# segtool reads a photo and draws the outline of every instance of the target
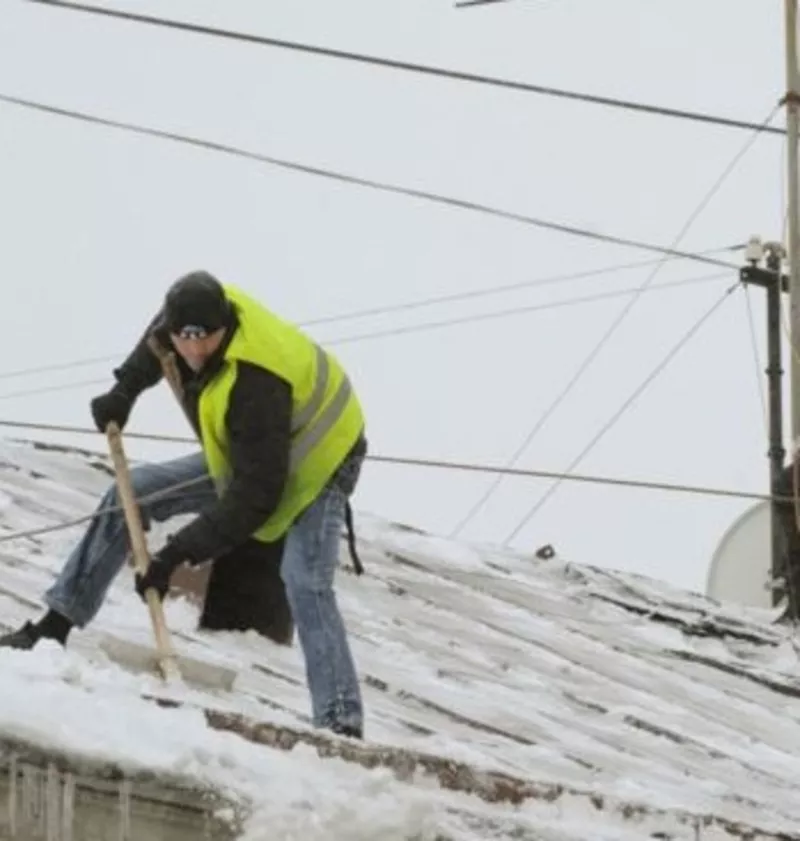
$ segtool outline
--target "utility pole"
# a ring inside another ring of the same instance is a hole
[[[800,74],[797,48],[798,0],[785,0],[786,54],[786,73],[787,91],[784,101],[787,109],[788,253],[790,280],[790,329],[791,415],[791,446],[792,458],[800,454],[800,174],[798,170],[798,138],[800,134]]]
[[[768,411],[770,478],[770,493],[773,498],[770,504],[771,563],[772,599],[773,606],[777,606],[784,595],[788,598],[791,612],[797,609],[795,594],[791,585],[793,571],[788,568],[791,559],[787,550],[789,537],[786,533],[786,519],[782,514],[781,504],[775,498],[782,495],[782,477],[786,453],[783,441],[782,365],[781,328],[781,292],[790,291],[789,279],[781,271],[785,253],[785,247],[778,241],[762,244],[760,238],[754,237],[750,241],[746,254],[748,265],[740,270],[740,278],[743,283],[763,287],[766,293],[767,336],[768,364],[766,370],[769,387]],[[777,587],[776,583],[783,578],[787,584],[782,593]],[[766,268],[760,266],[766,256]]]

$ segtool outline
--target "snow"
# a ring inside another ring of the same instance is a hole
[[[770,624],[768,612],[717,603],[638,576],[452,542],[357,513],[356,523],[366,575],[339,574],[340,599],[364,685],[368,742],[436,754],[537,785],[543,793],[516,804],[487,802],[475,794],[444,790],[429,774],[400,780],[387,768],[371,769],[337,758],[321,759],[309,745],[282,752],[209,727],[202,708],[239,713],[260,721],[308,730],[308,698],[300,649],[275,646],[252,633],[197,633],[197,608],[183,599],[167,603],[167,619],[179,652],[233,664],[240,672],[233,693],[208,692],[187,686],[165,689],[157,677],[125,670],[98,651],[98,634],[109,633],[149,643],[148,617],[125,570],[92,628],[72,636],[67,652],[47,642],[32,652],[1,651],[0,738],[75,757],[215,790],[242,809],[245,841],[296,839],[548,839],[552,841],[732,838],[746,828],[757,838],[799,838],[800,686],[797,649],[788,630]],[[97,456],[0,441],[0,535],[59,524],[90,513],[110,480]],[[0,544],[0,624],[12,627],[41,613],[41,594],[60,567],[64,553],[83,525]],[[175,708],[160,707],[142,696],[168,694],[185,704]]]

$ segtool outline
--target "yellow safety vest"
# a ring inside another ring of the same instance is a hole
[[[296,327],[278,317],[236,287],[225,284],[225,294],[234,307],[239,324],[224,354],[221,370],[204,386],[200,395],[198,409],[202,445],[210,474],[220,495],[230,480],[229,440],[225,420],[231,391],[236,380],[238,362],[248,362],[278,375],[290,384],[292,391],[292,433],[289,473],[278,508],[252,536],[264,542],[271,542],[284,535],[301,512],[314,501],[356,442],[364,426],[364,418],[360,404],[342,367],[333,355],[321,348]]]

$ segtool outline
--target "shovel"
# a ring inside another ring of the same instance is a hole
[[[169,683],[179,682],[183,679],[217,689],[230,690],[236,678],[236,672],[229,668],[204,661],[176,655],[165,621],[162,601],[157,591],[152,587],[145,594],[155,639],[155,659],[164,680]],[[120,430],[117,424],[112,422],[105,429],[115,470],[119,497],[121,501],[129,535],[135,571],[143,576],[146,572],[151,561],[138,506],[134,494]],[[154,664],[153,651],[133,642],[107,636],[102,646],[110,656],[128,661],[137,666],[151,669]]]

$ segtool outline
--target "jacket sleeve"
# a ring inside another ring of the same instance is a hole
[[[218,557],[244,543],[276,509],[280,501],[288,475],[291,438],[292,390],[286,381],[259,367],[239,362],[236,380],[231,391],[226,419],[232,475],[224,495],[174,535],[163,551],[173,559],[198,564]]]
[[[162,379],[163,373],[160,362],[148,346],[147,341],[151,334],[155,333],[159,339],[164,340],[160,333],[163,316],[160,310],[151,321],[138,343],[122,364],[115,369],[113,373],[118,385],[130,398],[135,399],[145,390],[156,385]]]

